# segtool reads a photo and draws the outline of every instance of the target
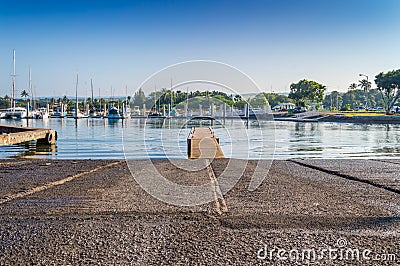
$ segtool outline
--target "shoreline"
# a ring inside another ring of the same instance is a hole
[[[299,117],[299,118],[286,114],[274,114],[274,121],[282,121],[299,122],[303,122],[307,123],[314,122],[344,123],[363,124],[400,124],[400,116],[382,116],[370,115],[372,116],[365,115],[361,115],[347,116],[344,114],[336,114],[336,115],[320,113],[321,114],[311,116],[304,118]]]

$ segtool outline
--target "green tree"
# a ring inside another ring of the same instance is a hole
[[[351,83],[348,88],[348,90],[353,90],[357,89],[358,85],[355,83]]]
[[[386,114],[392,113],[391,112],[391,111],[395,103],[396,103],[400,96],[400,69],[391,71],[385,73],[382,72],[375,76],[375,82],[377,86],[377,89],[381,92],[383,100],[385,104],[386,110]]]
[[[272,107],[273,107],[282,103],[289,103],[293,102],[292,99],[291,99],[285,95],[274,93],[265,93],[265,92],[263,93],[266,99],[270,105]]]
[[[142,89],[141,88],[137,91],[136,91],[133,97],[133,105],[142,107],[142,106],[146,101],[146,97]]]
[[[302,80],[301,80],[297,83],[292,83],[290,86],[290,92],[288,97],[294,100],[295,101],[297,106],[300,107],[304,107],[306,102],[307,101],[317,103],[321,102],[323,100],[325,89],[326,91],[326,86],[323,85],[314,81],[311,81],[304,79]]]
[[[258,94],[249,100],[249,105],[254,108],[259,107],[257,108],[262,108],[267,105],[267,106],[269,105],[268,101],[263,93],[260,93]]]
[[[365,94],[365,109],[368,109],[368,92],[371,87],[371,82],[370,82],[366,79],[364,79],[359,81],[359,85],[357,86],[360,86],[363,90]]]
[[[244,107],[247,103],[247,101],[246,101],[242,99],[242,100],[235,101],[234,106],[239,109],[243,109]]]
[[[10,103],[10,99],[8,95],[6,93],[5,97],[0,97],[0,107],[1,109],[5,109],[5,108],[9,107]]]
[[[332,111],[340,111],[338,110],[342,109],[342,105],[343,101],[342,96],[338,91],[332,91],[330,94],[326,95],[323,101],[323,105],[326,110],[327,108]]]
[[[70,100],[65,94],[62,99],[62,103],[64,104],[68,104],[70,101]]]
[[[385,106],[385,104],[382,98],[382,94],[376,89],[370,89],[368,93],[368,106],[371,107],[380,107]]]
[[[341,108],[352,109],[353,109],[361,104],[364,100],[364,93],[362,90],[358,89],[357,89],[348,90],[348,91],[342,95],[342,103]]]
[[[20,95],[21,97],[25,98],[25,106],[27,103],[27,97],[29,97],[29,94],[25,91],[27,90],[23,90]]]
[[[20,95],[21,97],[25,98],[29,97],[29,94],[25,91],[27,90],[23,90]]]

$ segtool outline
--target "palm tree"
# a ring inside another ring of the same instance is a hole
[[[350,84],[348,90],[354,90],[359,86],[355,83],[351,83],[353,84]]]
[[[64,97],[63,95],[62,101],[64,104],[68,104],[70,101],[70,99],[65,95]]]
[[[27,97],[29,97],[29,94],[25,91],[27,90],[23,90],[20,95],[21,97],[25,98],[25,101],[27,105]]]
[[[368,91],[371,87],[371,82],[370,82],[366,79],[364,79],[359,81],[359,86],[364,90],[365,94],[365,108],[367,111],[368,107]]]

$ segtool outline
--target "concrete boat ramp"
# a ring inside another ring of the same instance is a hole
[[[0,146],[5,145],[10,145],[17,144],[34,140],[47,144],[51,145],[56,143],[57,137],[57,133],[55,130],[49,129],[30,128],[26,127],[18,127],[14,126],[0,125]]]
[[[308,265],[398,265],[400,254],[400,192],[400,160],[289,160],[272,162],[270,170],[259,187],[253,191],[248,190],[254,171],[261,162],[226,159],[196,159],[197,168],[193,166],[194,160],[182,160],[178,162],[144,160],[128,162],[123,161],[87,160],[0,160],[0,265],[115,265]],[[241,177],[230,191],[225,191],[222,184],[214,182],[210,188],[216,200],[194,206],[177,206],[165,203],[148,194],[137,181],[137,177],[154,172],[177,184],[191,186],[208,185],[213,174],[217,179],[230,177],[224,172],[228,164],[237,169]],[[350,258],[328,257],[297,257],[297,260],[285,260],[277,256],[277,250],[285,251],[296,250],[302,254],[304,250],[319,252],[328,248],[339,250],[348,248],[362,252],[369,250],[367,257]]]

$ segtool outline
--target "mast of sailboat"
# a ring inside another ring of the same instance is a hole
[[[76,80],[76,99],[75,114],[75,119],[79,118],[78,117],[78,75],[77,73]]]
[[[126,115],[128,111],[128,91],[127,86],[126,84],[125,93],[125,102],[124,111],[124,115]]]
[[[101,98],[100,87],[99,90],[99,112],[103,111],[102,110],[102,105],[101,107],[102,102]]]
[[[95,108],[94,107],[94,98],[93,83],[91,78],[91,104],[92,108],[91,106],[93,113],[94,111]]]
[[[158,99],[158,113],[160,113],[161,107],[161,101],[160,100],[162,95],[162,91],[161,94],[159,98]],[[163,109],[165,110],[165,106]]]
[[[112,103],[112,106],[114,106],[113,100],[114,102],[113,95],[113,89],[111,85],[111,98],[110,102]]]
[[[154,113],[157,113],[157,104],[156,97],[157,93],[156,84],[155,86],[154,89],[155,87],[154,101]]]
[[[173,102],[172,87],[172,77],[170,80],[170,104],[169,113],[169,117],[171,117],[172,106]]]
[[[91,103],[93,107],[93,103],[94,99],[92,98],[94,98],[93,85],[92,78],[91,81]]]
[[[14,112],[15,109],[15,94],[16,72],[16,57],[15,48],[13,51],[13,66],[12,83],[12,90],[10,106]]]
[[[32,82],[31,67],[29,67],[29,89],[30,101],[30,105],[33,109],[32,101],[33,103],[33,97]]]
[[[189,104],[189,93],[188,92],[189,88],[187,87],[186,102],[186,118],[188,116]]]
[[[34,103],[33,107],[35,110],[37,106],[36,103],[36,95],[37,97],[36,92],[36,85],[33,90],[34,94],[33,104]]]
[[[126,84],[125,91],[125,101],[127,104],[128,98],[128,91],[127,86]]]

